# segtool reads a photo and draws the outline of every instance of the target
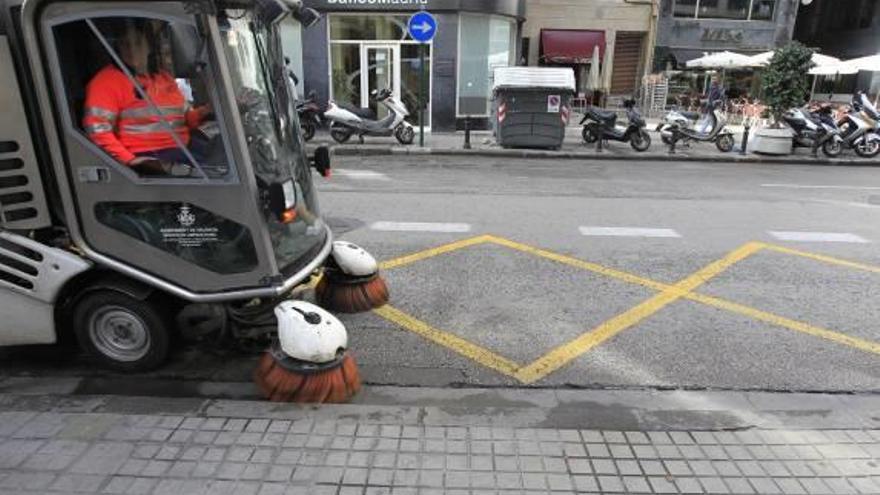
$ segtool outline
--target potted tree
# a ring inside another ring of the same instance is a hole
[[[751,143],[751,151],[758,153],[783,155],[792,153],[792,131],[781,124],[783,114],[791,108],[803,105],[809,91],[808,72],[813,65],[812,61],[813,51],[798,42],[794,41],[776,51],[762,75],[761,86],[771,119],[771,125],[757,130]]]

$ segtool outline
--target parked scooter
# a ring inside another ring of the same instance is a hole
[[[670,144],[674,147],[678,142],[689,143],[692,141],[703,142],[713,142],[720,151],[725,152],[729,152],[735,147],[735,139],[733,133],[726,128],[727,119],[720,107],[720,102],[716,102],[712,110],[707,117],[711,126],[708,132],[702,132],[700,129],[675,126],[670,129],[672,135]]]
[[[624,100],[624,105],[628,119],[628,123],[626,127],[616,125],[617,117],[616,112],[603,110],[595,107],[589,107],[580,123],[583,127],[582,134],[585,143],[594,143],[600,138],[605,142],[610,140],[615,141],[628,142],[635,151],[645,152],[651,146],[651,137],[645,129],[646,124],[644,120],[636,109],[634,100]]]
[[[670,110],[656,128],[656,132],[660,133],[662,142],[667,145],[671,145],[672,135],[672,129],[676,127],[684,129],[694,129],[701,116],[700,112],[675,110]]]
[[[783,115],[783,121],[794,131],[793,142],[794,147],[806,147],[815,150],[821,148],[825,155],[832,158],[840,155],[843,149],[843,139],[837,126],[831,115],[831,107],[824,106],[814,112],[801,108],[792,108]]]
[[[858,92],[853,95],[851,106],[851,111],[838,123],[845,147],[853,149],[858,156],[865,158],[872,158],[880,154],[880,113],[864,93]]]
[[[373,113],[368,109],[363,109],[359,111],[355,109],[343,108],[331,101],[324,113],[325,119],[330,122],[330,134],[335,141],[342,144],[348,141],[352,135],[357,134],[362,144],[364,136],[394,136],[400,144],[407,145],[412,144],[415,136],[415,131],[412,125],[404,120],[410,114],[403,103],[393,96],[391,90],[386,89],[372,91],[371,97],[388,109],[388,116],[381,120],[367,117],[367,112]]]
[[[314,138],[316,131],[324,126],[323,117],[323,112],[317,101],[317,97],[315,92],[311,91],[306,99],[297,103],[296,109],[298,114],[299,120],[303,135],[304,141],[309,141]]]

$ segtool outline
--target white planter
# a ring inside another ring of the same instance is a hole
[[[793,135],[790,129],[786,128],[759,128],[753,132],[749,139],[749,150],[754,153],[774,155],[787,155],[793,153]]]

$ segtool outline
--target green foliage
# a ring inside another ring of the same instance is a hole
[[[793,41],[775,52],[767,68],[762,72],[762,86],[765,102],[768,106],[775,120],[779,122],[783,113],[793,107],[803,105],[808,96],[809,86],[809,70],[813,65],[811,59],[813,51],[798,42]]]

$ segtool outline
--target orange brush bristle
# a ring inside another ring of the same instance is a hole
[[[357,280],[343,280],[334,275],[325,274],[316,288],[316,298],[319,304],[333,311],[344,313],[358,313],[370,311],[389,303],[389,292],[385,281],[378,275],[365,279]]]
[[[281,365],[271,351],[263,354],[254,374],[254,380],[263,397],[275,402],[316,403],[344,403],[351,399],[360,389],[361,385],[359,373],[354,358],[347,354],[333,367],[319,371],[308,371],[298,372]]]

